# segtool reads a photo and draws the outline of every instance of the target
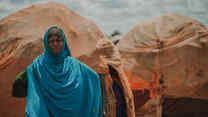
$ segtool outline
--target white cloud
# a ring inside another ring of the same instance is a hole
[[[0,0],[0,16],[4,16],[30,5],[34,3],[46,2],[51,1],[55,1],[60,2],[66,4],[70,8],[82,16],[89,18],[95,21],[104,33],[110,33],[114,30],[117,29],[125,33],[137,24],[137,23],[142,22],[145,20],[149,20],[164,13],[176,13],[192,17],[200,21],[205,24],[207,24],[208,18],[206,11],[208,10],[207,6],[208,2],[207,0]]]

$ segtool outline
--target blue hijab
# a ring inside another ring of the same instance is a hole
[[[46,31],[44,38],[44,45],[45,49],[43,54],[36,58],[31,65],[26,68],[26,70],[28,81],[28,91],[26,109],[26,117],[102,117],[102,110],[101,91],[99,77],[93,70],[86,65],[75,59],[71,57],[71,54],[66,41],[66,38],[63,31],[59,27],[53,26]],[[64,41],[64,46],[60,54],[56,55],[53,54],[48,45],[48,35],[49,31],[54,28],[57,28],[62,34]]]

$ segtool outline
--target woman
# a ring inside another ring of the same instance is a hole
[[[53,26],[46,31],[44,38],[44,46],[45,48],[43,54],[36,58],[31,65],[26,68],[25,73],[22,73],[19,75],[20,79],[26,77],[27,81],[27,100],[26,111],[25,113],[27,117],[101,117],[102,115],[101,91],[99,77],[94,71],[84,64],[75,59],[71,57],[70,51],[68,47],[64,33],[59,27]]]

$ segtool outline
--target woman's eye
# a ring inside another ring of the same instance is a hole
[[[62,42],[62,39],[55,39],[57,40],[52,40],[48,41],[48,43],[61,42]]]
[[[60,42],[63,40],[61,39],[56,40],[59,42]]]
[[[50,41],[47,42],[49,43],[54,43],[55,41],[54,40],[50,40]]]

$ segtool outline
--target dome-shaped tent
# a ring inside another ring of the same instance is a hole
[[[115,104],[112,90],[111,89],[112,85],[111,80],[110,71],[108,66],[111,66],[117,71],[120,82],[121,80],[122,92],[123,92],[126,104],[126,110],[128,117],[134,117],[134,107],[133,96],[130,89],[128,84],[127,79],[122,69],[118,52],[111,42],[108,42],[103,33],[98,28],[95,23],[80,16],[66,7],[65,5],[57,3],[52,2],[47,4],[41,4],[33,5],[27,8],[21,10],[0,20],[0,79],[1,77],[0,86],[1,89],[0,94],[1,94],[0,99],[1,103],[0,112],[0,116],[5,117],[21,117],[24,115],[25,99],[17,99],[11,96],[12,84],[15,79],[17,74],[22,71],[39,55],[43,52],[43,44],[42,40],[44,33],[50,26],[55,25],[63,29],[66,35],[68,44],[70,47],[73,57],[75,57],[91,67],[98,73],[106,77],[104,81],[106,86],[104,90],[108,95],[104,96],[107,100],[108,104],[104,104],[105,117],[114,117],[115,113]],[[110,110],[111,113],[107,112],[106,109]],[[110,103],[112,107],[108,107]]]
[[[207,70],[208,64],[207,60],[208,56],[208,35],[208,29],[197,21],[191,18],[185,16],[173,14],[166,14],[158,17],[151,21],[144,22],[137,25],[132,29],[119,41],[118,46],[121,53],[121,57],[124,64],[124,70],[133,74],[137,77],[149,82],[150,86],[148,90],[151,92],[152,97],[159,98],[156,102],[155,107],[160,106],[164,100],[162,98],[168,99],[175,100],[183,98],[190,98],[198,100],[208,100],[208,93],[206,92],[208,89],[207,85],[208,81],[208,74]],[[163,110],[166,112],[178,112],[173,110],[169,111],[167,108],[167,102]],[[177,108],[178,104],[172,104],[173,108]],[[154,103],[149,103],[144,107],[148,107],[147,105],[154,105]],[[136,80],[132,81],[135,85],[137,84]],[[150,106],[149,110],[154,106]],[[136,101],[140,99],[135,98]],[[143,106],[140,110],[144,109]],[[157,107],[160,109],[162,107]]]

